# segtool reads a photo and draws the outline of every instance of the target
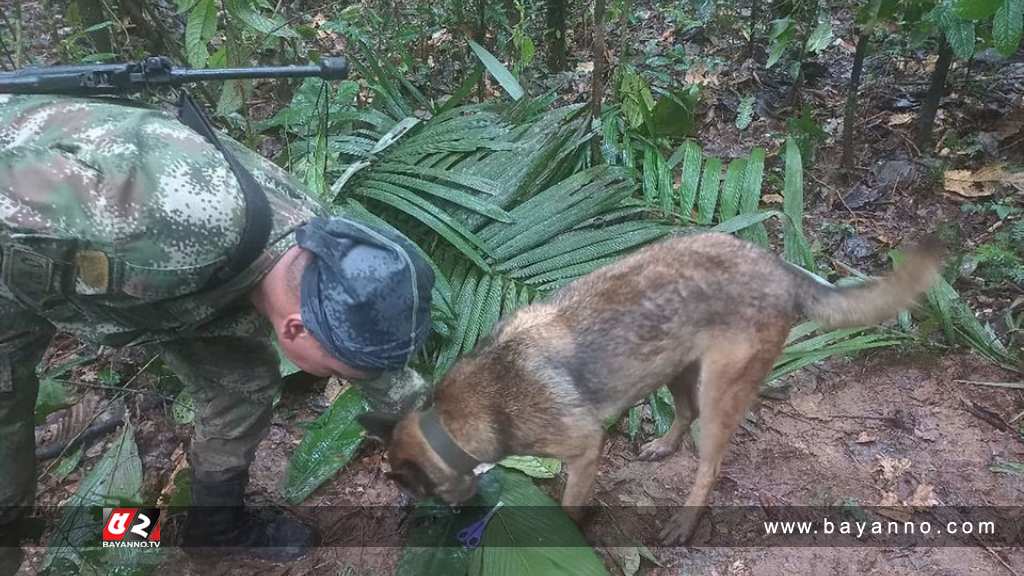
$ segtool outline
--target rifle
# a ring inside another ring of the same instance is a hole
[[[139,62],[89,65],[67,65],[43,67],[32,67],[12,72],[0,72],[0,93],[43,94],[58,94],[72,96],[88,96],[110,94],[123,94],[158,87],[174,87],[193,82],[214,80],[277,78],[319,77],[326,80],[344,80],[348,74],[348,61],[343,57],[325,57],[318,65],[212,69],[193,69],[176,67],[170,59],[164,56],[150,56]]]

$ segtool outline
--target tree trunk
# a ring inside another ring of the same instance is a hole
[[[853,167],[853,150],[858,94],[864,60],[870,35],[869,31],[860,31],[856,48],[852,71],[848,87],[843,128],[843,136],[842,167],[848,177]]]
[[[604,89],[603,80],[605,65],[605,0],[596,0],[594,8],[593,57],[594,63],[591,100],[592,110],[592,116],[595,120],[600,119]],[[599,131],[591,141],[591,159],[593,164],[602,163],[601,146],[601,132]]]
[[[921,152],[926,152],[931,144],[935,116],[942,97],[944,94],[947,75],[953,59],[953,53],[944,36],[940,32],[938,60],[931,78],[930,86],[922,106],[918,125],[917,146]]]
[[[747,58],[749,59],[754,57],[755,38],[755,32],[759,14],[760,4],[760,0],[751,0],[751,8],[749,28],[749,36],[747,50]]]
[[[566,0],[548,0],[546,16],[546,33],[548,49],[548,66],[552,72],[560,72],[566,68]]]
[[[629,18],[632,8],[633,0],[624,0],[619,24],[620,44],[618,52],[618,61],[621,65],[627,63],[629,48],[629,37],[627,33],[627,29],[629,24]]]
[[[108,16],[105,12],[102,0],[77,0],[78,10],[84,27],[88,28],[109,20]],[[89,36],[93,43],[96,50],[101,53],[108,53],[112,52],[112,45],[110,31],[110,27],[92,31]]]

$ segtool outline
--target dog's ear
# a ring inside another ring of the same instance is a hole
[[[360,415],[357,419],[360,424],[367,432],[367,436],[377,439],[386,444],[390,443],[393,430],[400,420],[399,416],[376,412],[371,412]]]

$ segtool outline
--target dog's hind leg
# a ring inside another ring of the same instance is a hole
[[[699,444],[700,461],[694,482],[685,504],[685,509],[674,517],[661,533],[666,545],[686,542],[692,534],[703,513],[719,472],[720,466],[731,437],[755,399],[761,384],[770,370],[784,343],[786,331],[775,333],[763,333],[722,339],[723,344],[706,354],[702,361],[702,382],[699,394],[700,425]]]
[[[673,397],[675,410],[675,417],[669,431],[661,437],[647,443],[641,447],[638,459],[643,460],[660,460],[677,451],[692,422],[698,415],[697,393],[700,374],[700,364],[698,360],[686,366],[682,372],[668,385]]]

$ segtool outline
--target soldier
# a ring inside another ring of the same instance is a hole
[[[190,389],[197,410],[190,454],[193,506],[209,507],[200,520],[193,508],[186,523],[184,545],[243,546],[272,561],[298,558],[317,538],[311,529],[283,515],[260,518],[242,507],[250,463],[269,427],[273,399],[281,384],[279,358],[268,336],[273,333],[285,355],[307,373],[359,380],[370,398],[394,395],[387,385],[400,380],[415,387],[423,382],[405,366],[429,334],[432,269],[411,241],[397,233],[345,218],[329,217],[286,172],[223,135],[220,140],[230,153],[222,155],[210,141],[161,110],[120,100],[0,95],[0,463],[0,576],[15,571],[21,560],[18,519],[35,498],[33,413],[38,387],[36,367],[57,328],[89,341],[107,346],[158,345],[165,361]],[[269,240],[250,265],[224,277],[236,249],[246,242],[245,194],[230,159],[235,157],[265,193],[273,219]]]

